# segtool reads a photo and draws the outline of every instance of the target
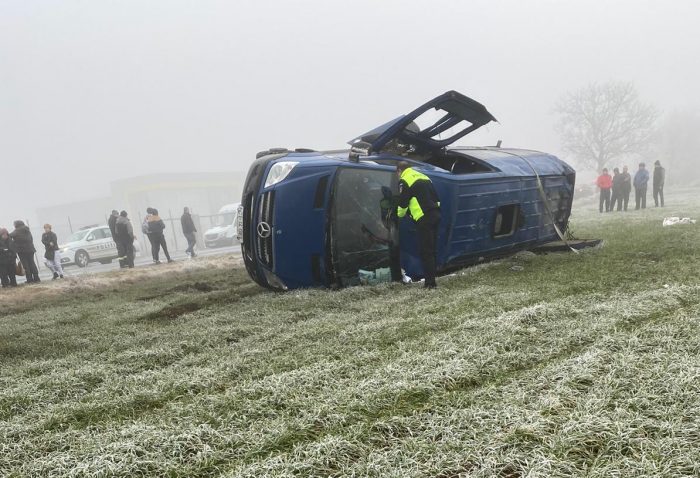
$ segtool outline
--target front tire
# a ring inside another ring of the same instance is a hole
[[[86,251],[81,250],[76,253],[75,258],[75,263],[78,267],[83,268],[88,266],[90,260],[89,256]]]

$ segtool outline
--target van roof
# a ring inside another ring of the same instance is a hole
[[[227,204],[223,206],[219,209],[219,213],[221,213],[236,212],[240,203],[230,203],[232,204]]]

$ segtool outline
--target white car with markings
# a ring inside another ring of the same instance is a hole
[[[89,226],[81,229],[72,234],[63,245],[60,246],[61,260],[63,266],[76,264],[79,267],[85,267],[91,262],[99,262],[103,264],[108,264],[118,257],[116,244],[113,239],[109,227],[105,225],[103,226]],[[134,240],[134,252],[138,252],[140,248],[137,240]]]

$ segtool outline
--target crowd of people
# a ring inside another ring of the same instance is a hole
[[[30,228],[20,219],[14,222],[14,229],[11,233],[5,228],[0,228],[0,281],[3,288],[17,286],[17,276],[25,276],[27,285],[40,282],[38,268],[35,259],[36,249]],[[120,268],[133,268],[135,255],[134,244],[135,239],[134,230],[127,212],[113,209],[107,223],[116,246]],[[173,262],[164,236],[165,224],[159,215],[157,209],[149,207],[142,225],[142,231],[148,238],[151,245],[152,259],[155,264],[160,264],[160,251],[164,253],[167,262]],[[45,248],[44,257],[46,267],[52,272],[54,280],[64,278],[58,239],[50,224],[45,224],[41,240]],[[197,230],[190,213],[189,208],[185,207],[181,219],[182,231],[189,245],[185,251],[189,257],[195,257],[196,234]]]
[[[134,248],[133,244],[135,239],[133,227],[126,211],[113,210],[108,222],[112,237],[116,244],[121,268],[134,268]],[[146,211],[146,215],[141,225],[142,231],[150,241],[153,264],[161,264],[160,253],[162,251],[168,263],[174,262],[169,253],[164,231],[166,227],[156,208],[148,207]],[[188,246],[185,252],[190,257],[195,257],[194,247],[196,243],[196,228],[189,212],[189,208],[185,207],[181,220],[183,234],[187,240]]]
[[[603,168],[602,173],[597,177],[596,184],[600,191],[599,212],[622,211],[627,211],[630,195],[633,187],[635,192],[635,210],[646,209],[647,186],[650,179],[650,175],[644,162],[640,162],[633,179],[628,171],[628,167],[624,166],[622,172],[616,166],[613,170],[613,176],[610,175],[607,168]],[[652,182],[653,196],[656,207],[664,207],[664,196],[665,170],[657,159],[654,164]]]
[[[25,276],[27,284],[40,282],[38,268],[34,258],[36,251],[32,234],[28,226],[22,220],[15,220],[14,229],[11,233],[5,228],[0,228],[0,282],[3,288],[17,286],[17,276]],[[53,280],[64,277],[56,234],[52,232],[51,224],[45,224],[41,240],[45,248],[44,256],[47,266],[53,273]]]

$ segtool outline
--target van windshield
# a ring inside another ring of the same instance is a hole
[[[341,286],[356,285],[364,281],[371,282],[387,281],[398,272],[398,228],[387,218],[391,208],[391,198],[398,188],[396,175],[390,171],[351,167],[353,168],[341,168],[336,176],[331,207],[331,227],[330,244],[332,261],[336,280]]]
[[[236,214],[237,213],[231,212],[233,213],[227,213],[221,214],[216,216],[215,226],[226,226],[233,225]]]

